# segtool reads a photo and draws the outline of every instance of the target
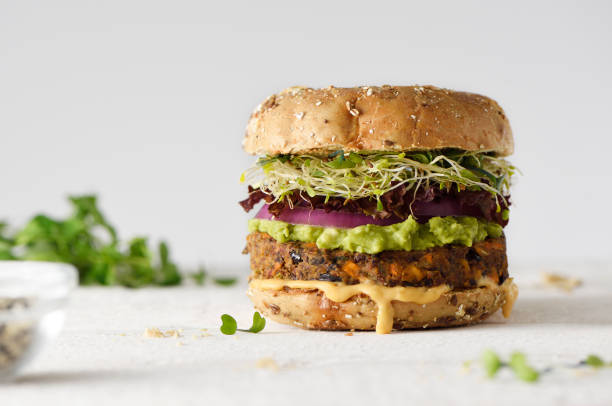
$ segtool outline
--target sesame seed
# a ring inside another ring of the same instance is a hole
[[[374,133],[374,130],[373,129],[369,129],[369,133],[372,134]]]
[[[334,142],[335,142],[336,138],[336,136],[332,136],[331,141]]]
[[[304,117],[305,113],[306,112],[299,112],[294,114],[296,118],[300,120]]]
[[[350,114],[356,117],[357,116],[360,114],[358,110],[354,108],[349,110]]]
[[[409,116],[414,120],[416,120],[416,116],[412,114],[412,115]]]
[[[317,101],[315,104],[315,106],[319,106],[323,103],[321,101]]]
[[[370,96],[374,93],[373,92],[372,88],[368,88],[366,94],[366,96]]]
[[[349,110],[349,112],[352,108],[350,101],[346,101],[345,105],[346,105],[347,110]]]
[[[461,317],[465,316],[465,313],[464,306],[465,305],[461,304],[455,314],[455,316],[460,317]]]

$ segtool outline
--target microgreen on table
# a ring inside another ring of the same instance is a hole
[[[494,378],[502,368],[510,368],[518,379],[530,383],[538,381],[541,375],[555,369],[551,367],[546,368],[539,371],[530,365],[527,360],[527,356],[523,353],[519,352],[514,352],[510,355],[510,359],[505,363],[494,351],[488,349],[483,352],[480,359],[482,366],[488,378]],[[588,366],[595,368],[602,368],[607,366],[612,367],[612,362],[606,363],[603,359],[596,355],[591,354],[577,364],[569,365],[568,368],[578,368]]]
[[[248,332],[253,333],[257,333],[261,331],[265,328],[266,322],[265,318],[262,317],[259,312],[254,312],[252,326],[248,329],[238,329],[236,320],[231,316],[227,314],[223,314],[221,317],[222,324],[220,330],[223,334],[228,335],[232,335],[236,333],[236,331]]]

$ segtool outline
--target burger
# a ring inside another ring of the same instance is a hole
[[[466,325],[482,321],[502,308],[504,316],[509,316],[518,291],[508,273],[504,228],[509,218],[511,178],[516,169],[505,159],[514,149],[511,128],[502,108],[491,98],[429,86],[397,86],[338,88],[332,86],[322,89],[293,87],[267,98],[251,115],[243,142],[245,152],[259,156],[254,166],[243,173],[240,180],[248,184],[248,197],[240,203],[247,212],[264,203],[250,222],[245,253],[249,253],[251,270],[248,293],[256,308],[272,320],[308,329],[329,330],[373,330],[384,334],[396,329],[430,328]]]

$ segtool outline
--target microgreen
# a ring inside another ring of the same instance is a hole
[[[484,368],[488,377],[491,378],[495,376],[502,365],[502,363],[499,357],[496,353],[491,350],[486,350],[481,357],[481,361]]]
[[[354,157],[359,155],[353,153],[353,159],[346,159],[345,155],[343,150],[339,150],[329,155],[329,158],[335,158],[332,160],[327,162],[328,166],[335,169],[345,169],[354,168],[358,163]],[[310,161],[309,164],[310,166]],[[349,157],[350,158],[350,154]]]
[[[198,285],[204,285],[207,275],[207,274],[204,268],[200,268],[198,271],[190,274],[189,275],[194,282]]]
[[[501,368],[508,367],[513,371],[516,377],[526,382],[532,383],[538,380],[540,375],[555,370],[552,366],[539,371],[528,364],[526,354],[519,352],[513,352],[510,356],[510,360],[507,362],[502,361],[496,353],[491,350],[485,350],[481,356],[481,362],[486,374],[489,378],[493,378]],[[564,367],[579,368],[586,366],[598,369],[609,366],[612,367],[612,362],[607,363],[599,356],[591,354],[577,364],[571,364]]]
[[[234,285],[237,281],[237,278],[233,277],[216,277],[212,279],[214,283],[221,286],[230,286]]]
[[[446,188],[456,184],[458,189],[486,190],[502,201],[510,188],[510,179],[516,168],[504,159],[484,153],[449,150],[393,153],[387,152],[375,152],[360,154],[338,150],[326,156],[304,155],[294,155],[268,156],[261,158],[255,166],[245,172],[245,182],[273,196],[278,201],[294,191],[329,197],[342,197],[348,199],[370,198],[377,199],[383,194],[403,185],[409,190],[432,186]]]
[[[234,335],[237,329],[237,323],[235,319],[231,316],[227,314],[223,314],[221,317],[222,324],[220,328],[220,330],[223,334],[228,335]]]
[[[208,273],[204,267],[200,266],[197,272],[189,273],[188,276],[198,285],[204,285],[206,280],[211,280],[214,284],[222,286],[231,286],[237,283],[238,279],[234,277],[210,277]]]
[[[377,210],[379,211],[383,211],[384,209],[384,207],[379,197],[377,197]]]
[[[535,369],[528,365],[526,356],[522,353],[518,352],[515,352],[511,354],[510,360],[508,364],[518,378],[527,382],[533,382],[537,381],[539,377],[539,373]]]
[[[600,368],[605,366],[605,362],[598,356],[591,354],[586,358],[584,362],[585,364],[596,368]]]
[[[502,216],[501,216],[504,221],[507,221],[509,218],[509,211],[508,209],[504,209],[502,212]]]
[[[248,330],[242,329],[238,329],[236,320],[231,316],[227,314],[223,314],[221,317],[222,324],[220,330],[223,334],[228,335],[232,335],[236,333],[236,331],[248,332],[253,333],[257,333],[261,331],[265,328],[266,322],[265,318],[262,317],[259,312],[254,312],[252,326]]]
[[[265,328],[266,322],[265,318],[262,317],[259,312],[255,312],[253,316],[253,321],[252,325],[249,329],[248,331],[253,333],[257,333],[261,331]]]

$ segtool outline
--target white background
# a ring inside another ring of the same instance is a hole
[[[611,259],[610,170],[612,95],[612,3],[604,1],[499,2],[481,1],[418,2],[214,1],[0,1],[0,217],[20,225],[37,210],[59,215],[67,213],[66,194],[98,192],[104,210],[125,238],[141,234],[168,239],[178,261],[185,265],[207,264],[215,273],[246,271],[246,257],[241,256],[248,217],[236,203],[247,195],[238,181],[240,173],[254,161],[241,150],[240,143],[250,111],[268,95],[292,84],[312,87],[396,84],[429,84],[482,93],[499,100],[512,122],[517,148],[512,160],[525,172],[514,188],[511,221],[507,231],[511,262],[607,260]]]

